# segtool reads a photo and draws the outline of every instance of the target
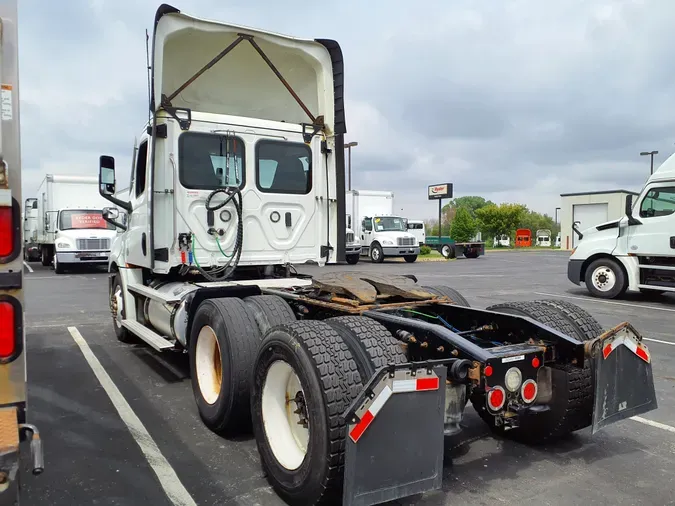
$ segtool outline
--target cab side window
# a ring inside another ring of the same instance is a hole
[[[649,190],[641,204],[640,211],[640,217],[646,218],[666,216],[675,213],[675,187],[662,187]]]
[[[364,230],[369,232],[372,231],[372,223],[371,219],[367,218],[368,219],[364,219],[362,223],[362,227]]]
[[[148,142],[146,141],[142,142],[138,150],[137,160],[135,170],[135,176],[134,178],[136,183],[135,192],[136,197],[142,195],[145,190],[146,182],[147,154],[148,150]]]

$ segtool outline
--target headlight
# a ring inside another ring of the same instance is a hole
[[[512,392],[516,392],[520,388],[522,380],[522,374],[518,368],[512,367],[507,372],[505,376],[505,385],[508,390]]]
[[[389,240],[383,240],[382,243],[384,245],[394,245],[393,241]]]
[[[72,247],[71,244],[64,242],[59,242],[55,244],[58,249],[69,249]]]

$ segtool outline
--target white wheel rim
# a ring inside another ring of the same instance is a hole
[[[606,266],[600,266],[595,269],[592,274],[592,282],[594,287],[598,290],[602,292],[606,292],[611,290],[615,287],[616,283],[616,277],[614,271],[610,267]]]
[[[113,295],[114,300],[116,305],[116,316],[114,319],[114,323],[119,329],[121,326],[121,322],[123,318],[122,313],[123,315],[123,300],[121,288],[118,284]]]
[[[443,256],[448,257],[450,252],[448,246],[444,246],[442,252]]]
[[[373,248],[372,253],[372,257],[374,260],[378,260],[380,255],[379,252],[380,251],[376,248]]]
[[[196,370],[198,385],[203,398],[208,404],[213,405],[217,400],[221,392],[222,376],[222,371],[223,367],[220,347],[215,333],[210,326],[203,326],[197,337],[197,343],[195,353]]]
[[[307,448],[309,440],[309,421],[306,408],[300,405],[296,401],[296,397],[300,397],[300,404],[302,404],[306,398],[298,377],[290,364],[282,360],[273,362],[267,372],[262,393],[262,417],[267,440],[274,455],[280,465],[289,470],[294,470],[300,467],[307,453]],[[300,409],[302,413],[294,413]],[[308,426],[303,426],[302,421]]]

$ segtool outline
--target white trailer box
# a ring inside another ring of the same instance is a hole
[[[370,257],[373,262],[380,263],[387,257],[402,257],[408,262],[414,262],[419,254],[419,245],[415,236],[407,231],[407,219],[394,215],[394,193],[389,191],[372,191],[352,190],[347,192],[345,205],[347,217],[347,226],[355,231],[356,237],[360,238],[362,247],[361,255]]]
[[[62,273],[71,264],[107,264],[112,241],[116,234],[115,227],[103,220],[102,211],[108,202],[99,195],[98,177],[48,174],[39,187],[37,197],[38,205],[37,244],[39,248],[43,265],[49,265],[53,260],[56,273]]]

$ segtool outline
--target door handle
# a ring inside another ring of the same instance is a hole
[[[670,239],[670,248],[675,249],[675,236],[671,236]]]
[[[286,212],[285,215],[285,223],[286,227],[291,227],[292,225],[291,213],[290,212]]]

